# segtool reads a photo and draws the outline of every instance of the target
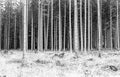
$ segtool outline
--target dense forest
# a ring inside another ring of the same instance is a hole
[[[0,1],[0,50],[30,50],[35,51],[33,50],[44,51],[82,51],[103,50],[119,50],[120,46],[120,16],[119,17],[120,9],[120,0],[29,0],[21,1],[23,0],[17,1],[10,0]]]

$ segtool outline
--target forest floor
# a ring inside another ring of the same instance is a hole
[[[25,54],[25,58],[23,61],[22,56],[23,53],[18,51],[19,52],[9,51],[11,52],[4,54],[3,51],[0,55],[0,77],[120,77],[120,52],[106,52],[108,53],[102,52],[100,56],[97,52],[87,53],[81,54],[83,53],[79,53],[77,57],[76,58],[76,54],[67,52],[63,53],[64,52],[57,52],[59,53],[53,52],[45,52],[33,53],[29,52]]]

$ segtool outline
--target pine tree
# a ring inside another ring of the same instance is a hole
[[[24,45],[23,43],[24,47],[23,54],[23,60],[25,57],[25,53],[26,55],[27,49],[28,48],[27,45],[28,45],[27,42],[28,36],[27,31],[28,33],[28,26],[27,28],[28,24],[28,0],[25,0],[24,5],[24,16],[23,14],[24,18],[24,43],[23,41]]]
[[[84,0],[84,5],[85,3],[84,7],[85,13],[84,11],[85,14],[84,23],[85,21],[84,25],[85,23],[84,32],[84,51],[86,52],[87,47],[86,46],[86,38],[87,34],[86,36],[87,32],[86,34],[87,24],[87,0]]]
[[[112,38],[113,40],[112,33],[112,9],[111,0],[110,3],[110,44],[111,42],[110,47],[111,51],[113,47],[113,43]]]
[[[66,0],[63,1],[65,1],[64,4],[65,2],[64,7],[64,52],[66,49]]]
[[[1,10],[2,12],[1,7],[0,5],[0,51],[1,49],[1,44],[2,32],[2,28],[1,30],[2,26],[1,28],[2,24],[2,14]]]
[[[90,1],[92,0],[88,0],[88,51],[90,51],[90,31],[91,27],[90,22],[91,22],[90,15]]]
[[[76,52],[78,52],[79,48],[79,39],[78,26],[78,11],[77,4],[77,0],[74,0],[74,9],[75,7],[74,12],[74,47]]]
[[[116,31],[117,38],[117,42],[116,43],[118,44],[117,48],[119,51],[119,42],[120,44],[119,39],[119,1],[117,0],[116,4],[117,2],[117,33]]]
[[[16,12],[15,15],[15,19],[14,30],[14,49],[16,49],[16,44],[17,46],[16,41]]]
[[[80,0],[80,26],[81,38],[81,51],[83,51],[83,24],[82,21],[83,23],[82,18],[82,0]]]
[[[53,0],[51,0],[51,50],[53,50]]]
[[[91,51],[92,49],[92,38],[93,40],[92,35],[93,37],[92,32],[92,26],[93,28],[92,24],[93,25],[92,21],[93,23],[92,18],[93,15],[92,10],[92,3],[91,6],[91,13],[90,11],[91,15]]]
[[[62,49],[62,34],[61,25],[62,27],[61,22],[61,0],[59,0],[59,51],[63,50]]]
[[[100,0],[97,0],[97,7],[98,19],[98,37],[99,35],[98,44],[98,49],[100,52],[101,48],[101,10],[100,6],[101,8],[100,4]]]
[[[33,10],[30,11],[32,11],[31,14],[31,49],[33,52],[34,48],[34,39],[33,36],[34,38],[34,34],[33,30],[34,32],[33,21]]]
[[[47,38],[46,46],[47,51],[48,49],[48,44],[49,46],[48,42],[49,44],[48,40],[49,28],[49,3],[48,1],[48,6],[47,11],[48,15],[47,13],[47,37],[46,40]]]
[[[70,41],[70,50],[72,53],[72,35],[71,22],[71,17],[72,19],[71,14],[71,0],[69,0],[69,29]]]

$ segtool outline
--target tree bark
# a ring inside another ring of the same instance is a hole
[[[28,45],[27,47],[28,43],[27,44],[28,40],[27,42],[28,36],[28,0],[25,0],[24,5],[24,48],[23,52],[24,50],[23,55],[23,60],[25,57],[25,55],[27,51]]]
[[[93,49],[92,46],[92,38],[93,40],[92,35],[93,37],[92,32],[92,24],[93,26],[92,21],[93,23],[92,18],[93,15],[92,10],[92,3],[91,6],[91,51]]]
[[[61,25],[62,27],[61,22],[61,0],[59,0],[59,51],[63,50],[62,49],[62,32],[61,27],[62,29]]]
[[[74,11],[74,44],[75,52],[78,52],[79,48],[79,39],[78,26],[78,11],[77,4],[77,0],[74,0],[74,8],[75,6]]]
[[[85,22],[84,35],[84,51],[86,52],[87,47],[86,46],[86,33],[87,35],[86,31],[87,27],[86,29],[87,25],[87,20],[86,22],[87,18],[87,0],[85,0],[84,4],[85,3],[84,11],[85,9],[85,17],[84,22]]]
[[[117,42],[116,43],[118,44],[117,48],[119,51],[119,45],[120,47],[119,42],[120,44],[119,39],[119,1],[117,0],[117,29],[116,33],[117,37]]]
[[[33,11],[32,9],[31,20],[31,49],[33,52],[34,48],[34,41],[33,43],[34,39],[33,36],[34,38],[33,34],[34,35],[33,31],[34,31],[33,27],[34,29],[33,24]]]
[[[113,43],[112,38],[113,40],[112,33],[112,9],[111,0],[110,3],[110,44],[111,42],[110,47],[111,51],[113,48],[113,44],[112,41]]]
[[[70,50],[72,53],[72,30],[71,27],[72,29],[71,24],[71,17],[72,19],[71,14],[71,0],[69,0],[69,29],[70,41]]]
[[[16,13],[15,16],[15,20],[14,31],[14,49],[16,49],[16,44],[17,46],[16,41]]]
[[[91,27],[90,22],[91,22],[90,15],[90,1],[92,0],[88,0],[88,51],[90,51],[90,31]]]
[[[63,1],[65,1],[64,4],[65,2],[64,7],[64,52],[66,49],[66,0]]]
[[[2,24],[2,15],[1,11],[2,11],[0,7],[0,51],[1,49],[1,43],[2,33],[1,29],[2,31],[2,26],[1,28]]]
[[[83,24],[82,21],[83,23],[82,18],[82,0],[80,0],[80,26],[81,38],[81,51],[83,51]]]
[[[53,52],[53,0],[51,0],[51,49]]]
[[[38,15],[38,51],[43,51],[43,8],[42,5],[43,7],[42,0],[39,0],[39,4]]]
[[[49,2],[48,4],[48,8],[47,12],[48,10],[47,21],[47,38],[46,38],[47,40],[46,45],[47,43],[46,48],[48,51],[48,44],[49,46],[48,41],[49,28]]]
[[[101,48],[101,11],[100,4],[100,0],[97,0],[97,4],[98,16],[98,37],[99,35],[98,42],[98,49],[100,52]]]

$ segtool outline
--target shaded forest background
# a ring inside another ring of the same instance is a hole
[[[43,47],[42,48],[47,51],[52,50],[58,51],[59,50],[66,51],[75,50],[75,34],[76,27],[75,29],[76,22],[77,24],[78,33],[77,38],[78,36],[79,50],[81,50],[83,46],[84,51],[85,50],[98,50],[99,48],[99,41],[100,39],[101,50],[111,50],[109,49],[119,50],[120,46],[119,47],[120,33],[119,27],[120,23],[119,21],[120,19],[119,12],[120,14],[120,0],[100,0],[100,11],[98,14],[98,5],[97,0],[28,0],[27,3],[27,20],[28,18],[27,25],[27,42],[28,48],[26,49],[33,50],[37,50],[40,42],[38,42],[39,40],[39,25],[41,25],[43,38],[41,36],[43,43],[42,42]],[[3,2],[0,2],[0,49],[3,50],[5,49],[10,50],[14,50],[18,49],[19,50],[23,50],[23,37],[24,29],[23,31],[24,25],[24,21],[23,23],[24,17],[24,4],[22,1],[18,2],[14,2],[11,0],[7,0]],[[98,21],[99,21],[98,17],[100,12],[101,18],[100,16],[101,22],[101,28],[99,31],[99,26]],[[77,5],[74,4],[77,1]],[[99,33],[100,31],[100,35],[99,37]],[[77,22],[74,21],[77,20]],[[60,47],[61,44],[61,49]]]

